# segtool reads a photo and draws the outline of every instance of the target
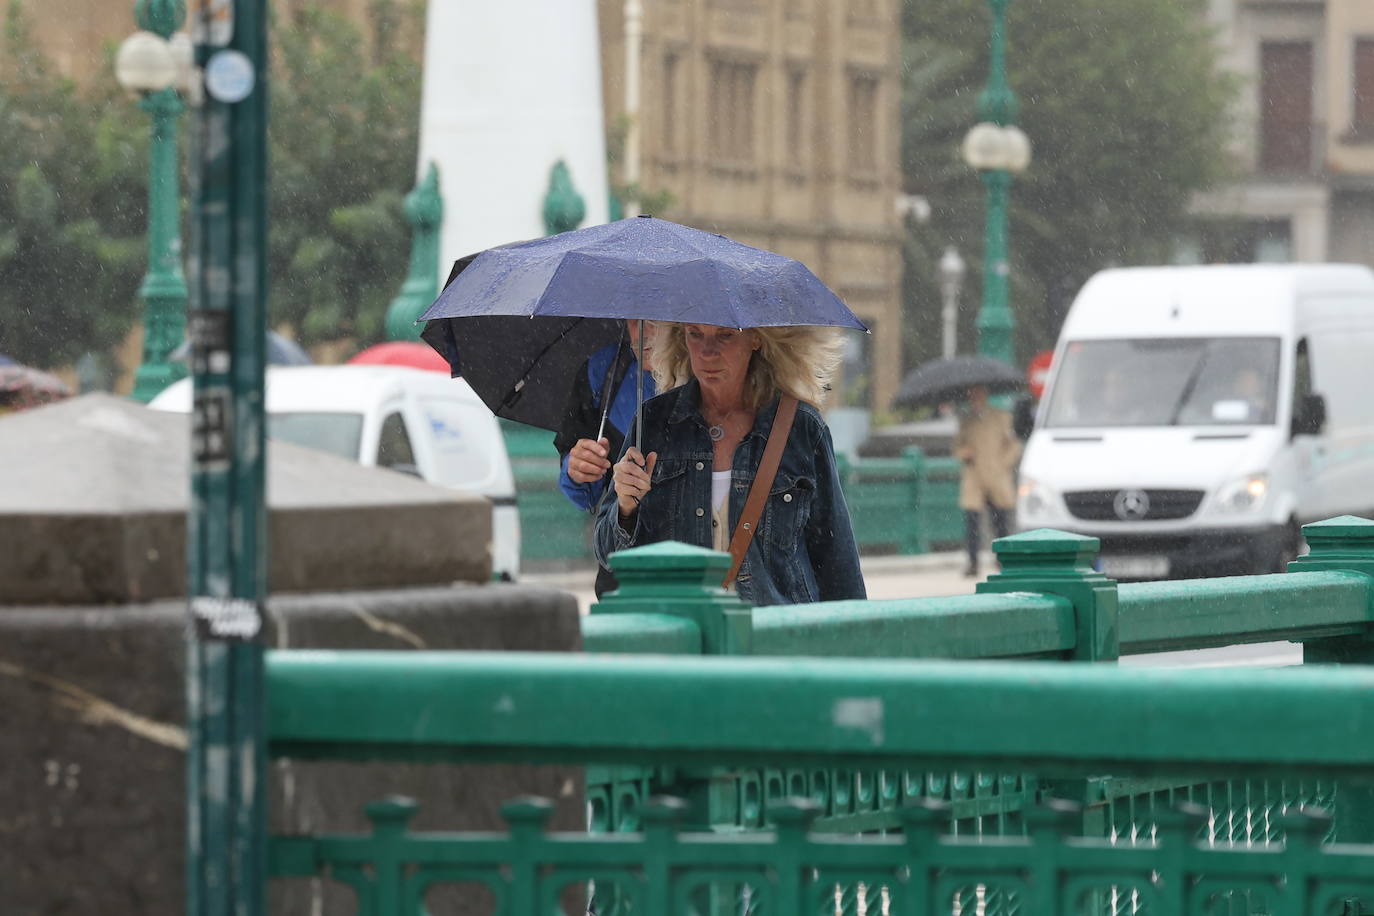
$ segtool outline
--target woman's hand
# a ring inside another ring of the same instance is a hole
[[[648,454],[647,463],[637,448],[630,447],[622,458],[613,468],[614,487],[617,495],[620,517],[625,518],[631,515],[651,488],[651,479],[657,456],[656,451]]]
[[[611,467],[608,457],[609,440],[605,438],[595,441],[583,438],[578,440],[569,453],[568,468],[569,477],[578,484],[588,484],[602,479]]]

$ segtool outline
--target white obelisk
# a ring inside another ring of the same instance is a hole
[[[596,0],[429,0],[417,174],[423,175],[430,162],[437,163],[444,206],[440,243],[440,284],[457,257],[504,243],[544,236],[542,208],[554,163],[565,160],[574,186],[587,205],[583,227],[607,221],[608,203],[600,57]]]

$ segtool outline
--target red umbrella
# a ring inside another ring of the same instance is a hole
[[[17,365],[0,366],[0,412],[23,409],[62,399],[71,395],[72,391],[62,380],[53,375],[31,367]]]
[[[426,343],[398,341],[378,344],[364,349],[347,361],[351,364],[394,365],[442,372],[447,376],[451,371],[448,362]]]

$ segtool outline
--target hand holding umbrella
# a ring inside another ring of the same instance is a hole
[[[621,461],[616,464],[614,479],[620,514],[622,518],[632,515],[651,488],[652,475],[657,459],[657,452],[650,452],[646,460],[637,447],[630,446]]]

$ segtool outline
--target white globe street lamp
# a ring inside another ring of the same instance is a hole
[[[160,91],[169,88],[176,82],[178,74],[178,63],[170,43],[155,33],[148,31],[137,31],[124,40],[118,51],[115,62],[115,75],[121,86],[134,93],[147,93]]]

